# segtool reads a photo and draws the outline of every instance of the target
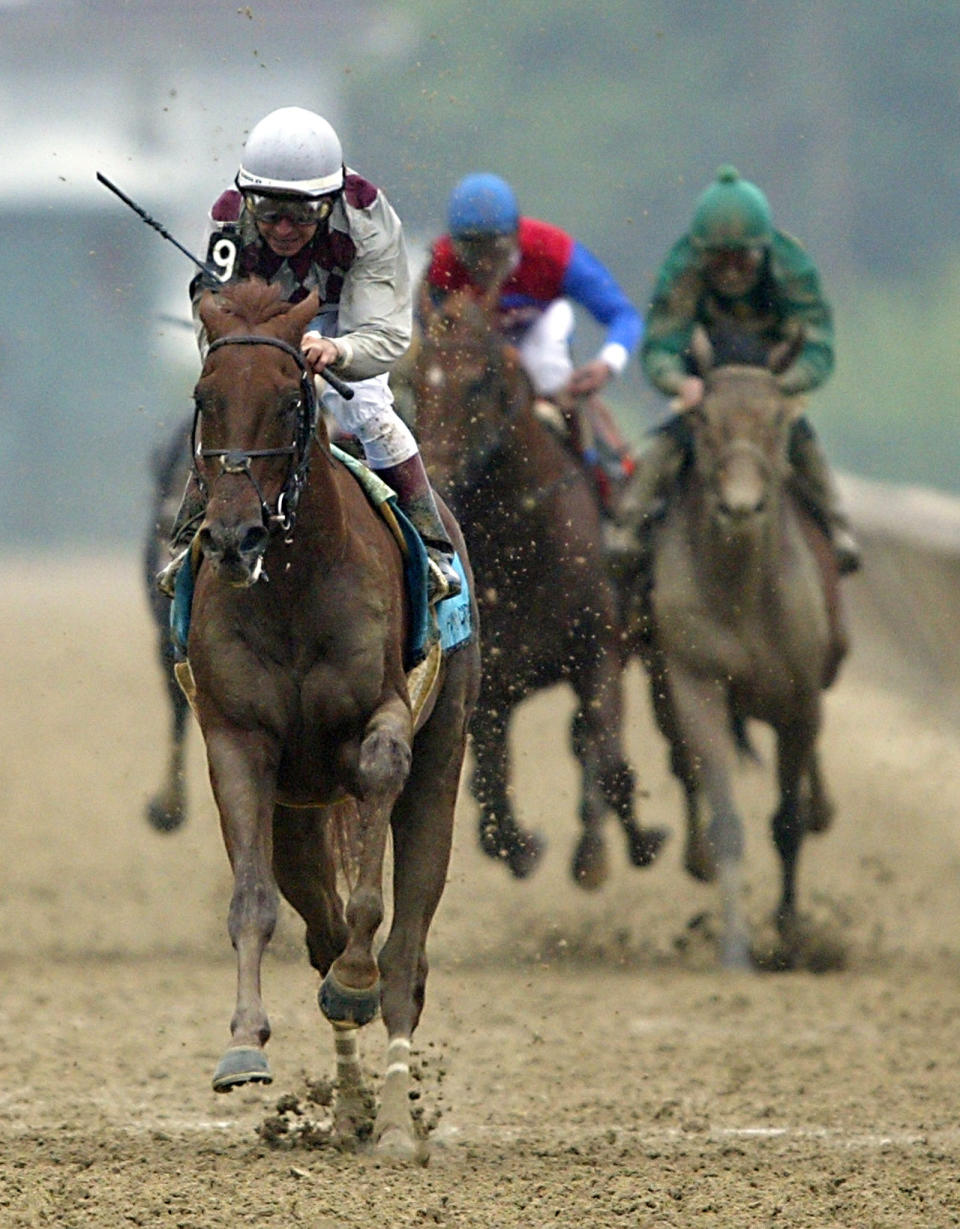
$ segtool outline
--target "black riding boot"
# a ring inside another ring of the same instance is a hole
[[[186,484],[179,509],[175,517],[170,540],[170,548],[173,553],[172,560],[156,575],[156,583],[161,592],[172,598],[174,596],[176,580],[180,568],[189,551],[205,510],[205,501],[197,483],[195,474],[191,471]]]
[[[420,453],[418,452],[401,464],[375,471],[397,494],[399,506],[420,534],[426,547],[430,569],[430,602],[435,603],[457,595],[461,589],[460,578],[453,565],[454,550],[441,519]]]

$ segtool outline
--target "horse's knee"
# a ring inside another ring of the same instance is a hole
[[[379,728],[370,732],[362,742],[358,768],[358,797],[363,798],[380,795],[398,795],[402,789],[410,770],[412,754],[409,742],[389,728]]]
[[[235,948],[240,937],[252,930],[265,944],[272,937],[278,917],[278,895],[274,886],[259,882],[249,886],[237,882],[231,900],[228,915],[228,932]]]

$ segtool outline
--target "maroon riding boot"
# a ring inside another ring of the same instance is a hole
[[[399,506],[420,534],[427,551],[430,568],[430,602],[435,603],[457,595],[461,589],[460,578],[453,565],[454,550],[441,519],[421,456],[419,452],[397,465],[375,471],[397,494]]]

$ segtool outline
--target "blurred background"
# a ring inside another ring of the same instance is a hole
[[[838,368],[810,411],[836,465],[856,477],[959,493],[957,416],[960,356],[955,334],[960,308],[960,7],[955,0],[723,0],[608,0],[599,4],[562,0],[426,0],[237,4],[235,0],[0,0],[0,100],[5,174],[0,182],[4,298],[0,311],[0,505],[7,548],[133,547],[146,531],[151,453],[188,410],[197,365],[185,291],[194,266],[94,180],[100,170],[198,254],[208,207],[236,171],[245,134],[266,111],[291,103],[320,111],[339,129],[348,163],[384,189],[405,222],[416,273],[442,223],[449,188],[469,169],[495,170],[513,182],[523,210],[569,229],[607,264],[642,309],[665,251],[687,226],[694,200],[722,162],[731,162],[768,192],[777,224],[799,237],[813,254],[836,313]],[[634,365],[610,397],[627,431],[637,439],[666,409]],[[591,324],[582,319],[575,342],[582,358],[597,344]]]

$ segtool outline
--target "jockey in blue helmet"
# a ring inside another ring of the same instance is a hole
[[[451,192],[447,208],[448,232],[436,241],[420,293],[420,311],[453,290],[470,286],[480,292],[499,284],[498,314],[503,337],[516,346],[539,399],[550,402],[554,419],[560,409],[569,427],[571,442],[593,471],[602,497],[609,494],[609,479],[623,477],[633,469],[628,449],[610,413],[595,394],[622,371],[639,346],[643,330],[641,316],[606,267],[586,247],[556,225],[521,215],[512,186],[495,173],[477,172],[460,179]],[[575,323],[573,304],[582,305],[605,330],[604,341],[596,357],[575,368],[569,348]],[[605,466],[597,466],[598,453]]]

